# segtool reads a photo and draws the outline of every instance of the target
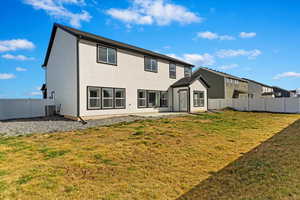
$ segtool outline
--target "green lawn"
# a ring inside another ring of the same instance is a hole
[[[293,124],[300,116],[296,115],[225,111],[219,114],[205,114],[156,120],[147,120],[104,127],[86,129],[77,131],[9,138],[0,138],[0,199],[101,199],[105,200],[122,199],[174,199],[178,198],[189,199],[300,199],[299,193],[300,189],[300,122]]]

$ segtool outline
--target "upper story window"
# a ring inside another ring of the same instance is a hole
[[[97,61],[103,63],[115,65],[117,64],[117,50],[114,48],[107,47],[99,45],[97,47]]]
[[[192,71],[193,70],[189,67],[184,67],[184,77],[191,77]]]
[[[160,94],[160,107],[168,107],[168,92],[166,91],[162,91]]]
[[[176,65],[174,63],[170,63],[169,68],[169,77],[175,79],[176,79]]]
[[[158,68],[157,59],[152,58],[148,57],[145,57],[145,63],[144,61],[145,66],[144,67],[145,71],[156,72],[158,71]]]

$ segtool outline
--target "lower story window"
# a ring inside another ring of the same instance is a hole
[[[161,107],[168,107],[168,92],[164,91],[143,90],[138,90],[138,99],[137,97],[138,108],[144,108]]]
[[[93,87],[89,87],[88,90],[88,108],[91,109],[100,109],[101,107],[101,103],[100,105],[101,99],[101,94],[100,96],[101,92],[100,93],[101,89],[102,88]]]
[[[203,91],[194,91],[193,98],[194,103],[194,107],[203,107],[205,106],[204,93]]]
[[[115,92],[114,96],[115,98],[115,108],[125,108],[125,89],[116,89],[114,90]]]
[[[156,104],[158,104],[157,100],[157,96],[158,96],[156,91],[148,91],[148,107],[154,107],[159,106]]]
[[[88,109],[116,109],[125,108],[125,89],[121,88],[108,88],[102,87],[104,88],[98,87],[88,87]]]
[[[138,107],[141,108],[147,107],[147,101],[146,94],[146,90],[138,90]]]
[[[102,108],[113,108],[114,104],[113,106],[113,88],[102,88]]]
[[[163,107],[168,107],[168,92],[161,92],[160,95],[160,106]]]

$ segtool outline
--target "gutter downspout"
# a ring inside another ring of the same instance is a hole
[[[77,71],[77,117],[83,125],[84,125],[88,123],[82,119],[80,115],[80,79],[79,62],[79,41],[81,37],[79,35],[76,40],[76,54],[77,60],[76,59],[77,64],[76,62],[77,67],[76,65]]]

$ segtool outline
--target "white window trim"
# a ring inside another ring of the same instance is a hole
[[[101,109],[101,88],[99,87],[88,87],[88,100],[87,105],[88,103],[88,109],[90,110],[94,110]],[[90,103],[90,99],[91,100],[94,99],[98,99],[100,103],[99,102],[99,107],[91,107]],[[98,90],[99,94],[99,97],[90,97],[90,91],[92,90]]]
[[[196,107],[205,107],[205,92],[203,91],[195,91],[197,90],[193,91],[193,106]],[[198,94],[199,98],[195,98],[195,94]],[[200,94],[203,94],[203,98],[200,98]],[[203,105],[201,105],[201,102],[203,102]]]
[[[139,89],[138,92],[137,103],[137,107],[140,108],[147,108],[147,90],[145,90]],[[145,101],[145,105],[144,106],[140,106],[139,104],[139,100],[144,100]],[[140,98],[139,95],[140,92],[143,92],[144,94],[144,98]]]
[[[126,100],[126,98],[125,89],[119,88],[115,88],[114,91],[114,95],[112,95],[116,98],[114,98],[114,102],[115,108],[125,108]],[[118,90],[122,90],[124,94],[124,97],[115,97],[116,92],[115,91]],[[122,106],[116,106],[116,100],[124,100],[124,105]]]
[[[114,98],[114,92],[113,88],[107,88],[103,87],[102,90],[102,109],[110,109],[114,108],[114,100],[113,102]],[[112,97],[104,97],[104,90],[107,89],[112,90]],[[112,106],[110,107],[105,107],[104,104],[104,100],[112,100]]]

